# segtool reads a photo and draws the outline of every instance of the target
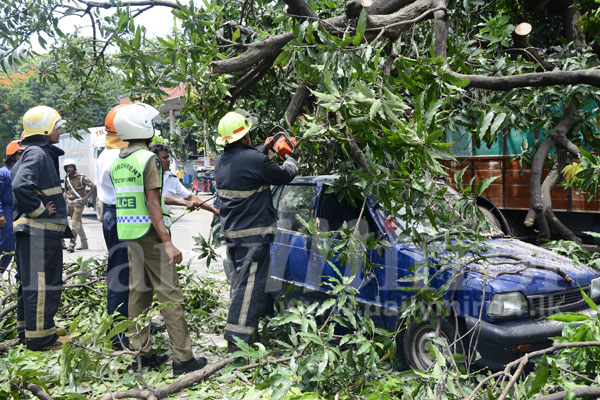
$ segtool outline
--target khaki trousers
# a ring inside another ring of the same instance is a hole
[[[179,282],[175,265],[169,263],[165,248],[155,230],[151,227],[150,232],[140,239],[127,242],[130,268],[129,283],[129,317],[133,319],[148,311],[153,301],[153,294],[155,290],[159,303],[171,302],[176,304],[163,308],[161,311],[167,330],[174,357],[176,361],[186,361],[192,359],[191,341],[187,324],[185,319],[183,305],[184,298],[179,286]],[[153,353],[150,337],[150,326],[138,324],[130,327],[131,336],[130,340],[131,350],[140,350],[141,356],[149,356]]]
[[[80,203],[69,203],[67,208],[68,214],[71,218],[71,229],[73,233],[73,237],[70,241],[70,246],[75,247],[76,243],[77,236],[80,236],[81,241],[81,245],[87,245],[88,243],[86,235],[82,225],[82,214],[84,209],[84,205]]]

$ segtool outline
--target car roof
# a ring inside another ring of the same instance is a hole
[[[338,175],[320,175],[316,176],[296,176],[291,183],[292,184],[316,184],[317,182],[326,181],[333,181],[339,177]]]

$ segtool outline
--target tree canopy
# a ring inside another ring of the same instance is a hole
[[[582,151],[597,149],[597,114],[600,80],[597,34],[600,26],[597,2],[591,0],[542,2],[417,0],[316,1],[309,4],[306,0],[266,1],[182,3],[169,1],[88,1],[34,0],[20,4],[5,0],[4,15],[0,27],[4,66],[13,65],[33,54],[27,45],[34,37],[49,50],[47,77],[59,72],[74,85],[70,104],[86,99],[92,101],[99,91],[97,81],[117,70],[124,74],[123,95],[157,103],[165,93],[160,89],[184,83],[188,92],[180,126],[212,140],[218,119],[230,108],[243,107],[260,116],[264,136],[275,123],[289,127],[301,138],[306,172],[340,172],[351,182],[368,181],[370,189],[387,199],[394,196],[393,182],[423,179],[443,173],[438,159],[451,157],[444,139],[449,129],[467,128],[476,144],[489,143],[513,129],[542,129],[549,138],[533,160],[531,209],[526,224],[535,221],[543,236],[549,236],[551,226],[568,238],[577,239],[553,217],[552,206],[543,194],[561,181],[561,172]],[[179,20],[172,36],[151,39],[134,18],[152,7],[163,7]],[[60,31],[58,21],[74,14],[91,23],[92,36],[81,37],[78,32],[67,34]],[[590,175],[596,160],[587,156],[581,176]],[[542,181],[543,167],[549,160],[555,173]],[[597,179],[585,188],[595,192]],[[107,17],[99,11],[105,9],[115,11]]]

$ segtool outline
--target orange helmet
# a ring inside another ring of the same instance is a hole
[[[22,151],[26,149],[18,144],[21,142],[17,140],[14,140],[9,143],[6,148],[6,157],[11,156],[18,152],[18,151]]]
[[[107,132],[111,132],[116,133],[116,130],[114,126],[114,119],[117,113],[118,109],[127,104],[121,104],[112,108],[108,113],[105,119],[105,129]]]

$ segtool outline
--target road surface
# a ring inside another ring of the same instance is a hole
[[[199,253],[194,251],[195,243],[194,237],[201,235],[208,239],[213,214],[204,210],[199,210],[183,215],[180,219],[176,218],[185,212],[185,207],[173,206],[170,211],[175,221],[171,229],[173,243],[183,254],[183,264],[187,263],[191,258],[192,262],[192,269],[202,275],[209,274],[214,277],[225,279],[222,266],[222,258],[207,267],[205,261],[198,258]],[[77,250],[72,253],[64,251],[64,263],[75,261],[79,258],[102,257],[107,256],[107,250],[102,232],[102,223],[98,221],[94,209],[85,208],[82,220],[84,229],[88,238],[89,250]],[[225,246],[219,246],[216,251],[223,257],[225,253]],[[210,199],[211,195],[200,194],[199,197],[203,200]],[[78,237],[77,247],[81,244]]]

